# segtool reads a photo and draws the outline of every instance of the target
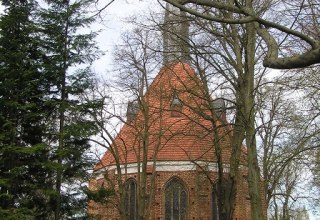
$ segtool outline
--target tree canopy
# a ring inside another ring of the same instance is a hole
[[[259,37],[263,40],[266,48],[266,54],[264,58],[263,66],[276,69],[290,69],[307,67],[311,65],[320,63],[320,31],[319,27],[320,19],[320,5],[312,1],[297,0],[293,1],[273,1],[269,0],[259,1],[248,0],[242,1],[233,0],[221,1],[197,0],[164,0],[193,16],[219,23],[232,24],[243,24],[254,23],[255,28]],[[211,9],[222,12],[218,16],[210,11]],[[233,17],[226,16],[226,13],[233,13]]]

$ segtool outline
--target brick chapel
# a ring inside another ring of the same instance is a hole
[[[142,98],[128,103],[126,121],[108,149],[96,166],[89,187],[92,191],[104,187],[114,189],[114,194],[104,203],[89,202],[88,206],[89,214],[99,219],[109,220],[122,219],[134,220],[139,219],[170,220],[201,220],[219,220],[218,214],[217,197],[215,186],[218,177],[217,173],[218,169],[215,151],[215,137],[212,131],[221,125],[219,131],[223,169],[224,174],[229,172],[229,159],[231,154],[230,141],[230,135],[232,128],[228,123],[223,99],[203,99],[205,91],[198,75],[188,61],[188,51],[183,42],[177,43],[173,40],[179,32],[181,34],[179,38],[185,41],[185,37],[188,32],[188,25],[183,24],[176,15],[170,15],[175,9],[167,5],[164,26],[174,32],[174,36],[170,34],[164,34],[163,66]],[[246,150],[243,146],[239,171],[240,175],[233,219],[242,220],[250,220],[250,204],[247,181],[245,177],[247,172],[245,158]],[[213,126],[208,109],[213,107],[216,119]],[[172,19],[179,20],[178,24],[174,25]],[[141,219],[141,214],[148,217]]]

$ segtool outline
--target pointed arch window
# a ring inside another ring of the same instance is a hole
[[[167,185],[165,191],[165,220],[186,220],[187,218],[187,191],[184,185],[180,179],[174,178]]]
[[[212,202],[211,204],[212,208],[211,206],[212,212],[212,220],[219,220],[219,214],[218,210],[219,212],[218,203],[218,187],[217,183],[215,183],[212,188]]]
[[[137,186],[136,181],[133,179],[128,179],[125,186],[125,207],[127,218],[129,220],[136,220],[137,206],[137,195],[136,197]]]

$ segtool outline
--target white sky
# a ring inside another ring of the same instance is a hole
[[[105,55],[95,62],[93,67],[95,71],[102,75],[106,75],[106,70],[111,68],[112,62],[112,52],[113,48],[116,44],[120,42],[121,33],[130,28],[124,21],[127,17],[135,15],[144,14],[149,12],[149,8],[157,7],[157,1],[145,0],[117,0],[106,8],[103,17],[103,23],[97,23],[94,27],[98,29],[102,29],[102,31],[97,39],[99,46],[101,50],[105,51]]]

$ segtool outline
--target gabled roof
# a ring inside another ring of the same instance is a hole
[[[191,66],[185,63],[179,62],[163,67],[160,71],[143,98],[145,105],[142,105],[134,120],[129,123],[124,124],[122,128],[110,147],[102,158],[100,163],[96,166],[95,170],[118,163],[123,164],[135,163],[142,160],[143,156],[146,156],[147,160],[168,161],[188,161],[196,160],[215,162],[214,135],[212,122],[197,113],[206,114],[211,118],[208,108],[210,100],[204,99],[204,87]],[[230,156],[230,130],[230,126],[225,126],[218,129],[224,163],[228,163]],[[177,94],[183,105],[181,112],[177,117],[172,117],[171,105],[174,94]],[[217,121],[215,125],[221,125],[221,121]]]

